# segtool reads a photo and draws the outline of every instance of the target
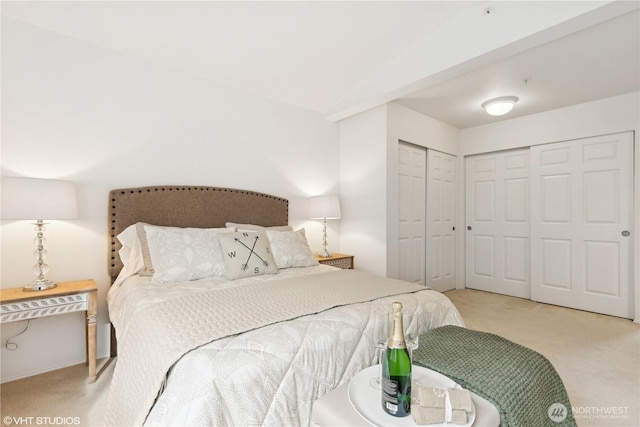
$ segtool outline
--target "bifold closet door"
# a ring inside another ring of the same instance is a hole
[[[398,278],[425,285],[425,208],[426,176],[426,149],[406,143],[400,142],[398,148],[399,159],[398,172],[398,201],[399,205],[398,218]]]
[[[466,158],[466,287],[524,298],[530,297],[529,278],[530,274],[529,229],[530,206],[529,201],[529,148],[471,156]]]
[[[456,160],[455,156],[429,149],[427,153],[427,217],[426,222],[427,250],[426,284],[436,290],[442,292],[455,288],[455,216]]]
[[[532,168],[531,180],[532,206],[531,231],[531,296],[533,300],[627,318],[633,317],[632,267],[633,179],[633,134],[631,132],[531,147]]]

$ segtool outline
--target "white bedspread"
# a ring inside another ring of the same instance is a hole
[[[119,356],[107,405],[107,423],[114,425],[138,425],[147,420],[148,425],[308,425],[312,401],[348,380],[362,368],[371,364],[376,342],[386,337],[389,329],[388,316],[391,300],[401,300],[405,306],[405,329],[416,334],[443,324],[463,325],[461,318],[449,300],[440,294],[409,283],[380,278],[362,272],[341,270],[323,274],[312,274],[304,280],[282,279],[272,276],[262,281],[208,282],[187,295],[172,288],[163,293],[154,286],[152,300],[132,298],[135,294],[144,294],[144,284],[114,291],[110,298],[113,320],[118,330]],[[170,368],[165,390],[148,413]],[[116,302],[126,296],[125,303]],[[322,270],[314,267],[312,273]]]

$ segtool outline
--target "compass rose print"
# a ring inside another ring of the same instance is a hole
[[[233,239],[249,250],[249,254],[246,261],[242,264],[241,271],[246,271],[249,267],[249,262],[254,255],[259,259],[266,268],[270,265],[269,262],[264,259],[258,254],[254,251],[255,247],[259,240],[259,236],[255,236],[252,247],[250,247],[238,238]],[[256,270],[255,273],[259,273],[259,267],[255,267]],[[244,237],[249,237],[245,232]],[[267,253],[269,250],[267,247]]]
[[[245,277],[255,275],[259,275],[277,272],[277,268],[271,252],[270,244],[265,233],[247,232],[242,231],[226,236],[223,233],[220,237],[220,241],[226,256],[227,272],[227,276],[231,278]]]

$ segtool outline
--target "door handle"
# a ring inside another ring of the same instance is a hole
[[[472,230],[472,227],[471,226],[467,226],[467,230]]]
[[[626,237],[630,236],[630,232],[627,230],[623,230],[625,231],[622,231],[621,235],[625,237]]]

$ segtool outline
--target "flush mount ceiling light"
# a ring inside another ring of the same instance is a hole
[[[514,96],[506,96],[492,99],[487,101],[482,104],[482,108],[490,115],[495,116],[500,116],[506,114],[511,111],[515,104],[518,100],[518,98]]]

